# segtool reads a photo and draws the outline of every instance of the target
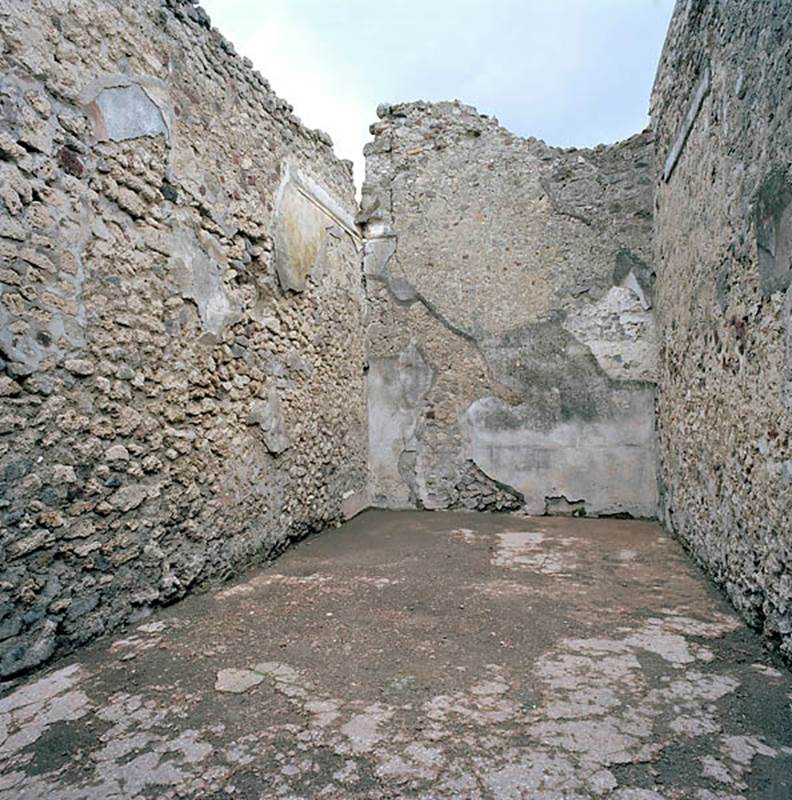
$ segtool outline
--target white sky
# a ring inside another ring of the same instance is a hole
[[[392,0],[388,3],[359,0],[201,0],[214,25],[246,55],[308,126],[326,130],[333,138],[337,155],[354,160],[356,184],[363,181],[363,144],[371,139],[368,130],[380,102],[459,99],[491,115],[517,135],[538,137],[558,146],[586,146],[623,139],[646,126],[650,90],[674,0]]]

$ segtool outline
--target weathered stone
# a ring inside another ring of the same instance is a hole
[[[76,482],[77,477],[73,466],[61,464],[55,464],[53,467],[53,483],[58,484],[68,484]]]
[[[59,511],[50,511],[48,512],[42,512],[37,519],[37,523],[47,528],[61,528],[64,524],[64,517]]]
[[[21,392],[21,388],[19,384],[11,378],[6,376],[0,376],[0,397],[11,397],[18,396]]]
[[[73,358],[71,359],[67,359],[64,363],[64,368],[71,373],[83,377],[91,376],[95,371],[95,366],[89,359]]]
[[[17,635],[21,629],[22,625],[21,619],[17,616],[9,616],[0,623],[0,641],[2,641]]]
[[[126,512],[137,508],[148,498],[148,490],[146,486],[133,484],[119,489],[111,496],[109,501],[112,506],[119,511]]]
[[[170,182],[165,179],[163,179],[160,190],[164,198],[170,202],[176,203],[178,199],[178,193],[175,187]]]
[[[62,147],[58,152],[58,161],[66,173],[79,178],[83,176],[85,168],[77,152],[71,148],[67,147]]]
[[[52,620],[46,619],[39,625],[33,628],[27,635],[5,640],[0,647],[0,676],[9,677],[37,666],[49,659],[55,650],[57,623]]]
[[[117,461],[128,461],[130,458],[129,452],[125,446],[119,444],[111,447],[106,450],[104,456],[105,460],[110,462]]]
[[[20,558],[50,545],[54,540],[53,534],[49,531],[40,529],[31,534],[24,536],[18,538],[9,545],[8,550],[9,558],[15,559]]]

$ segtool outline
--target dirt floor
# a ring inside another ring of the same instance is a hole
[[[653,523],[457,513],[367,512],[343,527],[305,542],[271,565],[210,593],[193,597],[8,689],[0,699],[0,800],[147,798],[306,798],[488,798],[511,799],[718,800],[792,798],[792,675],[739,619],[672,539]]]

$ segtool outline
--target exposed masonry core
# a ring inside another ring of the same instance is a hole
[[[0,0],[0,677],[17,675],[204,585],[281,552],[291,541],[339,522],[366,507],[524,511],[531,514],[660,517],[727,591],[737,607],[792,657],[792,149],[792,17],[786,0],[726,4],[686,0],[677,4],[654,88],[651,129],[615,145],[563,150],[517,136],[460,102],[388,105],[378,108],[360,208],[355,201],[350,165],[335,158],[328,135],[307,129],[189,0]]]

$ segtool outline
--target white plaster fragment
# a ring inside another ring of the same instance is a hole
[[[654,317],[651,311],[644,307],[640,297],[633,289],[625,287],[612,287],[602,300],[569,312],[563,323],[564,328],[590,349],[603,371],[616,380],[634,380],[652,382],[656,381],[656,362],[657,340]]]

